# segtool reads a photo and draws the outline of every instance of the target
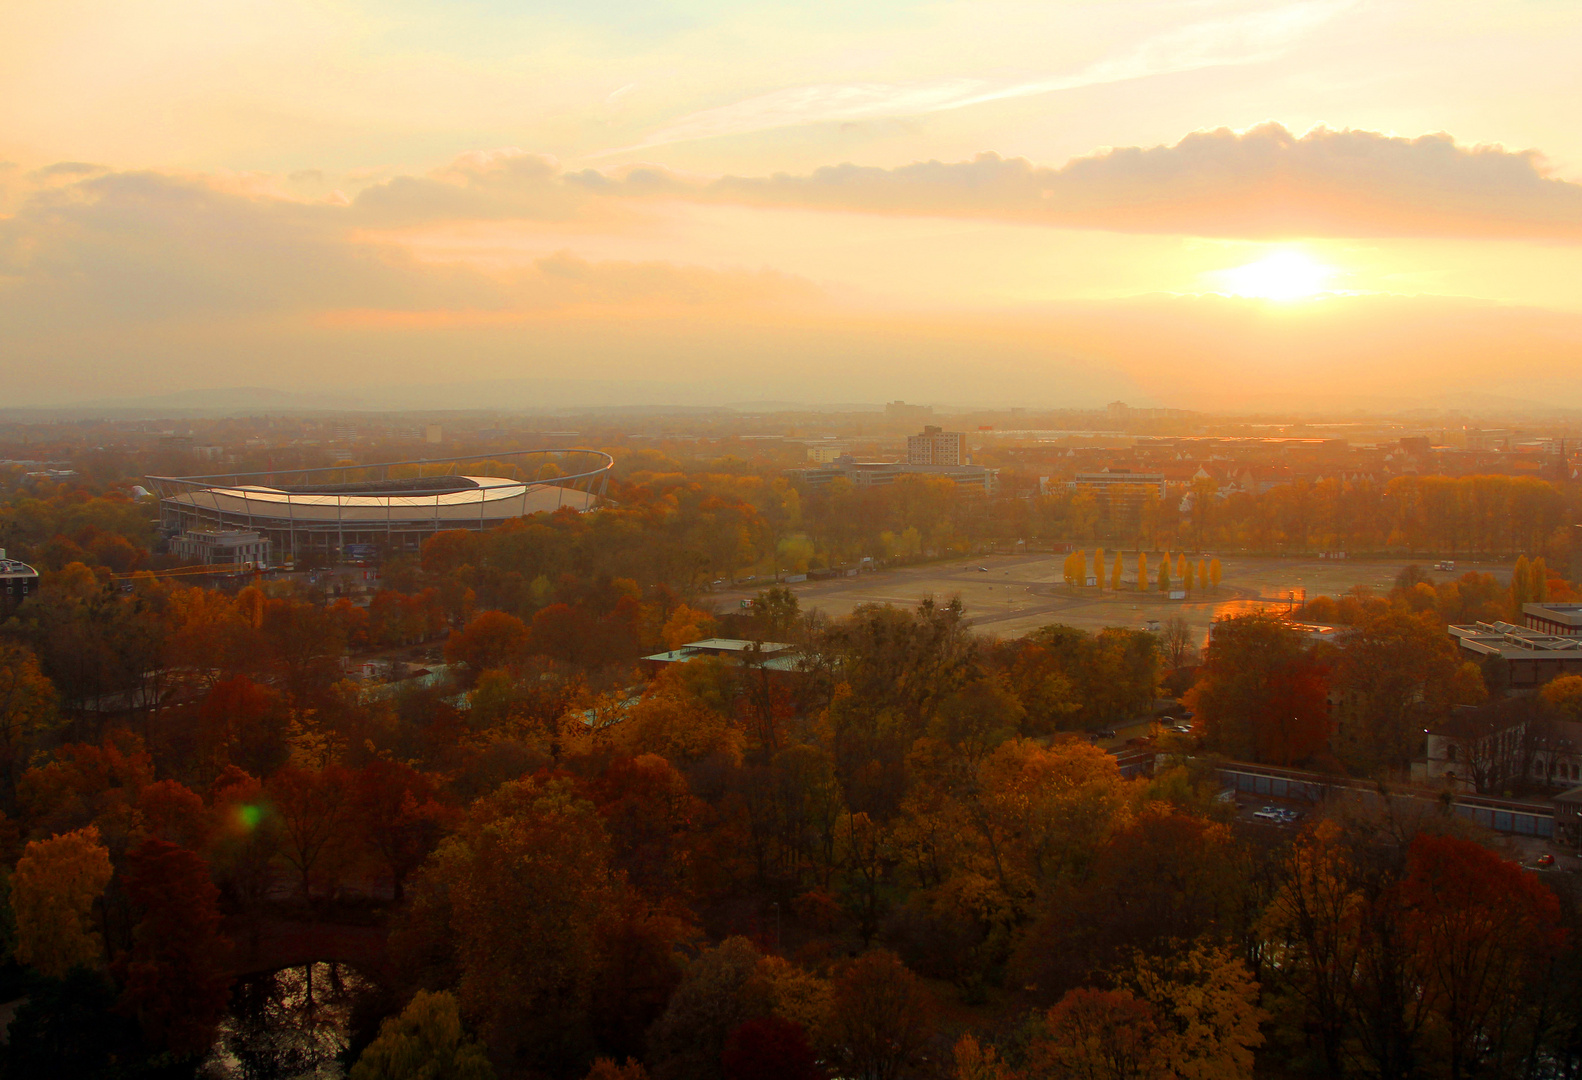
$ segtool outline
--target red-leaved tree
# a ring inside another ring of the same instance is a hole
[[[226,1010],[230,977],[224,964],[230,945],[219,933],[218,890],[211,880],[208,866],[199,855],[163,840],[149,838],[129,854],[125,874],[126,894],[141,917],[133,930],[133,947],[118,960],[117,968],[125,986],[119,1008],[137,1019],[148,1042],[183,1058],[204,1052],[212,1044],[216,1026]]]

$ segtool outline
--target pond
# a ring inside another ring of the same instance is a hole
[[[239,978],[233,987],[230,1012],[222,1023],[214,1048],[198,1072],[204,1080],[336,1080],[345,1074],[339,1057],[348,1047],[352,1010],[359,996],[372,990],[372,983],[350,966],[334,962],[315,962]]]

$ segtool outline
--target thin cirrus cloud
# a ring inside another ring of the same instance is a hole
[[[661,145],[819,123],[852,122],[953,110],[991,102],[1214,67],[1255,64],[1277,59],[1303,36],[1355,5],[1358,0],[1304,0],[1269,10],[1191,24],[1152,36],[1132,49],[1071,72],[1019,79],[953,77],[898,83],[866,82],[826,83],[787,88],[683,116],[631,145],[598,152],[592,158],[631,153]]]
[[[1271,122],[1240,133],[1225,129],[1193,133],[1171,146],[1114,148],[1055,167],[987,154],[962,162],[926,161],[889,169],[842,164],[799,175],[698,179],[647,166],[616,172],[564,171],[550,159],[514,151],[468,156],[427,177],[402,177],[363,189],[350,209],[368,227],[398,227],[442,220],[556,220],[622,213],[644,198],[743,204],[875,214],[980,218],[1122,232],[1255,239],[1394,236],[1582,240],[1582,185],[1548,174],[1541,154],[1493,147],[1464,147],[1444,133],[1405,138],[1372,131],[1317,128],[1299,136]]]

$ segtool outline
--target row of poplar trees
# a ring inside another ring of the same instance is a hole
[[[1218,588],[1223,572],[1218,558],[1189,560],[1183,552],[1172,557],[1167,551],[1161,558],[1154,580],[1158,590],[1164,592],[1171,591],[1174,582],[1179,582],[1182,589],[1189,591],[1199,588]],[[1067,585],[1084,585],[1089,578],[1087,553],[1084,549],[1070,553],[1065,560],[1062,574]],[[1136,591],[1147,591],[1149,582],[1148,553],[1139,550],[1137,554]],[[1117,550],[1109,576],[1109,588],[1120,591],[1123,584],[1123,554]],[[1106,552],[1101,548],[1095,551],[1093,558],[1093,576],[1100,589],[1104,586]]]

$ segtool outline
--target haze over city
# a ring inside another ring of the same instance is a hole
[[[1098,406],[1113,398],[1191,408],[1397,408],[1426,396],[1582,406],[1582,389],[1568,375],[1582,341],[1582,140],[1574,121],[1582,31],[1568,4],[1301,2],[566,5],[240,2],[139,5],[85,1],[22,7],[0,48],[0,336],[9,405],[56,405],[255,386],[373,407],[606,404],[945,400],[972,405]]]

